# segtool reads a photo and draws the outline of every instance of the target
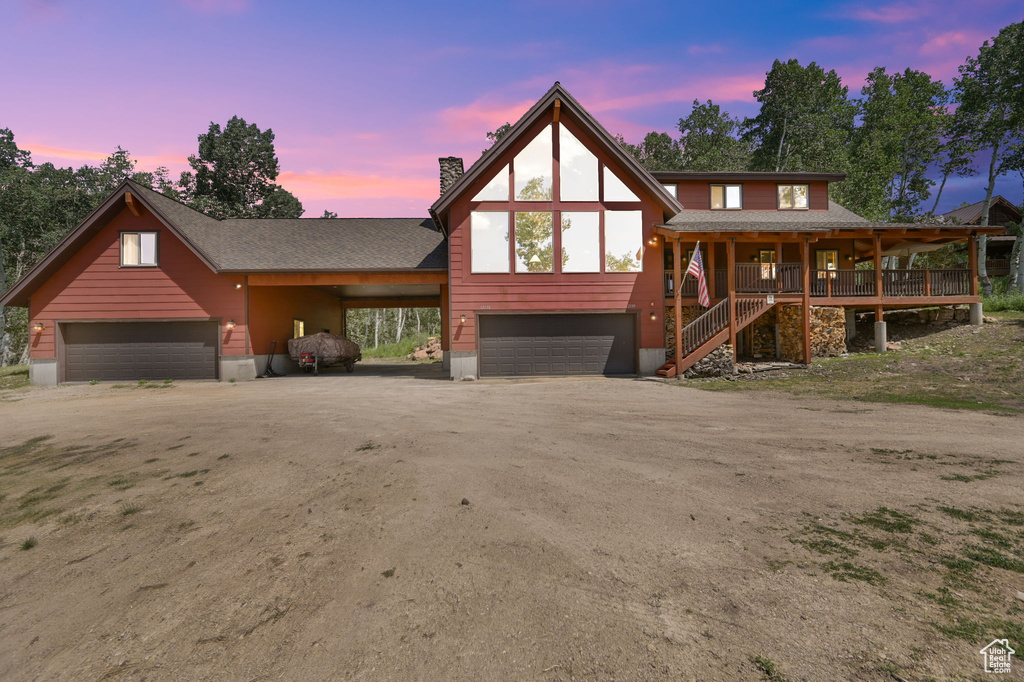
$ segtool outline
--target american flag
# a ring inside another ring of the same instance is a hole
[[[704,269],[701,256],[700,243],[698,242],[688,266],[685,274],[693,275],[698,280],[698,298],[700,305],[706,308],[710,308],[710,301]]]

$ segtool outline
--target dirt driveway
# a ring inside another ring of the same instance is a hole
[[[105,384],[7,392],[0,404],[0,679],[239,679],[708,679],[875,680],[982,677],[980,646],[997,635],[1022,646],[1024,571],[1024,429],[1018,416],[746,394],[715,394],[643,380],[605,379],[459,383],[394,376],[362,376],[286,378],[235,384],[202,383],[116,387]]]

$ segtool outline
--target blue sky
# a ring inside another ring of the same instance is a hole
[[[300,197],[311,216],[327,208],[343,215],[422,216],[437,193],[437,156],[461,155],[470,163],[486,145],[485,133],[522,113],[558,79],[610,130],[634,142],[649,130],[672,131],[695,99],[712,99],[737,117],[757,113],[751,92],[760,87],[773,60],[794,58],[835,69],[855,93],[872,67],[921,69],[950,83],[958,65],[1003,26],[1024,18],[1019,2],[997,0],[949,1],[672,3],[587,0],[496,2],[371,3],[271,2],[260,0],[69,1],[59,0],[0,0],[6,25],[0,51],[4,58],[6,94],[0,102],[0,127],[10,127],[36,160],[71,165],[97,161],[121,144],[147,169],[163,164],[178,173],[211,120],[222,123],[235,114],[275,132],[282,169],[281,183]],[[950,180],[939,210],[983,198],[982,179]],[[1019,175],[1001,180],[997,191],[1016,203],[1023,201]]]

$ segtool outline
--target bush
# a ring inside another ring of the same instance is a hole
[[[1024,293],[1017,289],[1008,291],[1007,280],[1006,276],[1005,277],[992,278],[993,292],[992,296],[983,296],[982,298],[984,311],[995,312],[1008,310],[1019,311],[1024,311]]]
[[[411,353],[418,347],[427,344],[428,335],[425,333],[409,335],[397,343],[383,344],[375,348],[368,347],[360,349],[363,357],[403,357]]]

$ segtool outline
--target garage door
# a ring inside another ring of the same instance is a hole
[[[66,369],[65,376],[67,381],[160,379],[216,379],[216,369],[218,324],[214,322],[174,322],[134,323],[70,323],[63,326]]]
[[[523,376],[635,374],[635,316],[624,314],[581,314],[571,315],[484,315],[479,318],[480,376]]]

